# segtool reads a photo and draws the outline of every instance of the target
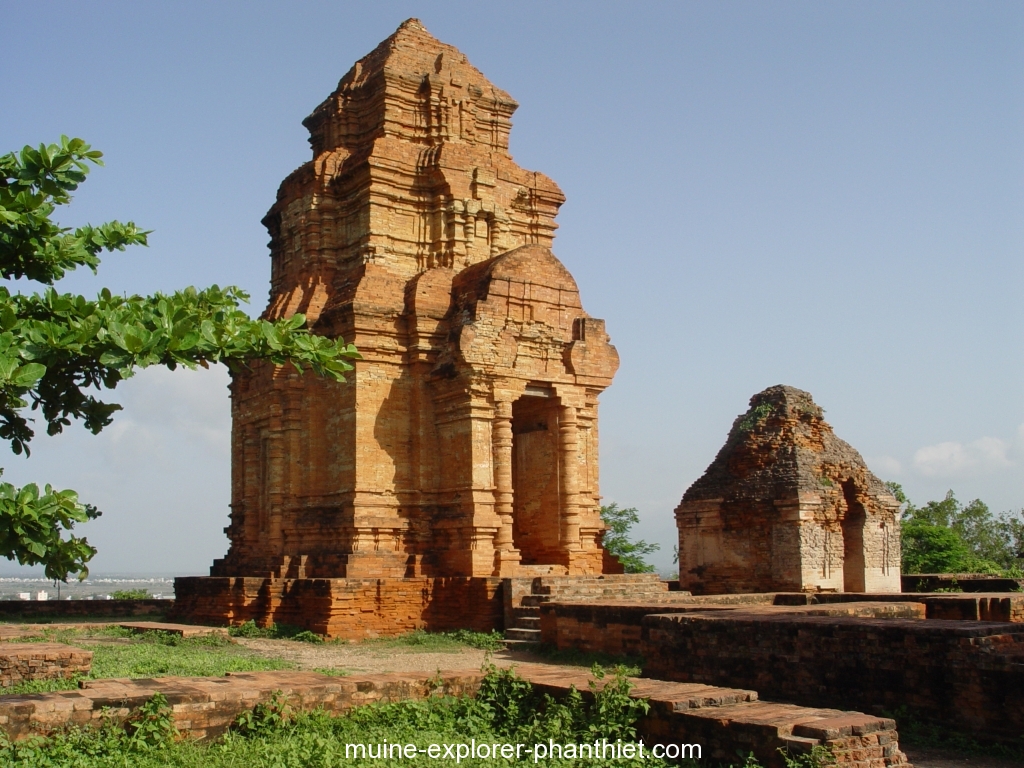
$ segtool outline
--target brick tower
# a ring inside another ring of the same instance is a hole
[[[254,612],[222,606],[253,602],[253,589],[268,594],[257,614],[308,612],[311,598],[298,599],[320,583],[320,612],[337,614],[338,593],[370,579],[400,591],[411,582],[478,589],[471,581],[540,574],[590,575],[602,573],[597,416],[598,395],[610,384],[619,361],[601,322],[586,315],[573,278],[551,252],[556,214],[565,197],[552,179],[514,164],[507,147],[515,101],[488,81],[458,50],[433,38],[416,19],[410,19],[347,73],[334,93],[306,119],[313,158],[286,178],[264,222],[271,235],[272,275],[268,318],[304,313],[313,332],[353,341],[363,357],[343,384],[261,362],[233,379],[231,551],[211,569],[211,579],[179,579],[178,598],[182,615],[233,620]]]
[[[675,513],[679,536],[680,587],[698,594],[775,591],[900,592],[900,505],[884,484],[869,470],[859,453],[835,434],[809,393],[787,386],[773,386],[752,397],[749,410],[735,420],[726,443],[702,477],[689,487]]]

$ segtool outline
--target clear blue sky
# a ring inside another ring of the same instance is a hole
[[[106,152],[107,166],[94,172],[63,219],[67,224],[129,218],[154,231],[150,247],[106,258],[98,277],[74,275],[62,283],[67,290],[148,292],[209,283],[238,284],[252,293],[254,314],[265,305],[269,275],[267,236],[260,222],[285,175],[310,157],[302,120],[331,91],[350,65],[413,15],[437,37],[460,48],[479,69],[519,101],[511,149],[518,164],[551,175],[567,194],[554,251],[576,276],[587,312],[605,319],[623,365],[602,401],[602,489],[606,500],[641,508],[641,536],[662,543],[661,566],[670,563],[675,504],[711,461],[751,394],[779,382],[810,390],[840,437],[855,445],[880,477],[898,481],[920,503],[954,489],[963,500],[980,497],[998,511],[1024,507],[1024,5],[1017,2],[786,3],[580,2],[24,3],[0,0],[6,42],[0,90],[0,152],[73,134]],[[93,570],[201,573],[224,552],[229,495],[228,404],[223,370],[184,375],[153,371],[118,388],[126,409],[106,433],[94,438],[77,427],[58,439],[37,438],[31,459],[7,458],[5,480],[72,486],[107,513],[83,530],[101,550]]]

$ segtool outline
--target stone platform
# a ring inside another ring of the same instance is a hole
[[[0,644],[0,689],[29,681],[59,679],[69,679],[75,676],[88,674],[91,668],[92,652],[58,643],[16,643],[6,642]]]
[[[164,622],[123,622],[116,625],[121,628],[130,630],[137,633],[154,632],[160,632],[186,638],[209,636],[213,635],[228,638],[229,634],[227,628],[206,626],[177,624]]]
[[[239,714],[281,692],[294,708],[307,711],[318,707],[339,714],[364,704],[426,698],[439,692],[455,695],[474,695],[484,674],[477,670],[449,670],[431,676],[410,673],[336,678],[308,672],[238,673],[219,678],[171,678],[90,681],[79,691],[0,697],[0,727],[14,740],[73,724],[86,725],[108,717],[121,720],[159,691],[171,704],[176,725],[184,737],[203,739],[223,734]],[[648,698],[652,710],[639,724],[639,733],[649,750],[655,744],[701,744],[703,759],[734,760],[737,754],[752,752],[768,768],[784,767],[779,748],[802,752],[820,744],[831,748],[838,764],[855,768],[883,768],[909,765],[900,749],[894,720],[860,713],[759,701],[756,691],[634,678],[632,696]],[[524,664],[516,667],[517,674],[554,696],[564,695],[573,686],[582,691],[589,690],[590,675],[584,670],[546,665]]]
[[[641,654],[641,628],[644,617],[653,614],[703,614],[719,612],[738,612],[750,616],[850,616],[866,618],[892,618],[925,619],[925,606],[915,602],[894,603],[856,602],[827,605],[793,606],[787,605],[697,602],[683,593],[666,593],[669,597],[659,600],[603,600],[599,602],[549,602],[540,606],[540,640],[561,649],[575,649],[586,652],[634,656]]]

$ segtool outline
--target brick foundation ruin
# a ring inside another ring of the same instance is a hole
[[[58,643],[45,643],[31,642],[27,643],[3,642],[0,646],[0,692],[4,688],[30,681],[70,679],[78,675],[85,675],[90,672],[93,652]]]
[[[378,631],[447,626],[443,612],[486,624],[491,613],[487,579],[547,574],[594,575],[604,569],[598,476],[598,396],[611,382],[619,360],[601,321],[586,315],[573,277],[550,251],[563,194],[551,178],[516,166],[507,148],[515,102],[486,79],[457,49],[436,40],[413,18],[349,70],[334,93],[306,119],[314,157],[286,178],[264,222],[271,234],[271,295],[266,317],[276,319],[303,313],[313,332],[352,341],[363,356],[344,384],[259,361],[232,380],[232,493],[229,553],[213,565],[210,576],[236,580],[177,580],[175,618],[227,622],[244,615],[265,623],[278,615],[303,617],[302,625],[345,636],[349,611]],[[451,579],[480,579],[476,586],[454,590]],[[391,598],[402,604],[395,612],[379,607]],[[455,595],[441,608],[434,593]],[[444,580],[424,588],[422,578]]]
[[[89,681],[81,690],[0,697],[0,729],[16,740],[66,727],[122,721],[157,692],[164,694],[171,706],[174,722],[183,738],[210,739],[224,734],[239,714],[280,694],[297,711],[320,709],[337,715],[370,703],[423,699],[441,693],[452,695],[475,695],[484,674],[477,670],[447,670],[431,675],[413,674],[331,677],[311,672],[233,673],[221,678],[176,678]],[[785,768],[780,748],[799,754],[819,745],[830,749],[837,764],[857,768],[884,768],[909,765],[899,747],[895,721],[888,718],[854,712],[762,702],[755,691],[632,678],[632,696],[647,698],[652,708],[636,727],[648,750],[656,744],[700,743],[703,759],[730,760],[752,752],[767,768]],[[528,664],[516,666],[517,673],[545,693],[561,698],[573,687],[587,693],[592,678],[583,670]]]

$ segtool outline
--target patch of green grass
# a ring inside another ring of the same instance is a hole
[[[314,671],[324,675],[336,677],[348,676],[352,673],[347,669],[330,667],[320,667],[313,670]]]
[[[135,632],[114,626],[104,628],[85,630],[61,630],[44,633],[30,640],[68,643],[93,652],[92,669],[87,679],[118,678],[143,678],[167,676],[221,676],[230,672],[294,669],[297,665],[281,659],[265,658],[221,636],[213,635],[189,638],[162,632]],[[4,694],[33,693],[77,688],[80,677],[67,680],[31,681],[0,690]]]
[[[319,643],[324,641],[324,637],[307,630],[287,624],[272,624],[268,627],[259,627],[254,621],[250,620],[229,629],[229,635],[233,637],[272,639],[285,639],[303,642]]]
[[[626,676],[640,676],[644,660],[640,657],[626,656],[616,656],[603,653],[593,653],[580,651],[576,649],[559,649],[550,644],[542,644],[533,652],[555,663],[572,666],[592,667],[596,665],[618,669]]]
[[[1016,760],[1024,764],[1024,734],[1018,744],[990,743],[981,743],[968,735],[951,730],[946,727],[923,721],[916,716],[914,712],[904,705],[893,711],[884,712],[885,716],[896,720],[901,744],[935,748],[946,748],[970,755],[991,756]]]
[[[416,630],[405,634],[362,641],[361,645],[382,648],[400,648],[423,652],[454,653],[470,647],[486,650],[499,650],[504,648],[504,639],[500,632],[483,633],[466,630],[460,630],[449,632],[429,632],[422,630]]]

